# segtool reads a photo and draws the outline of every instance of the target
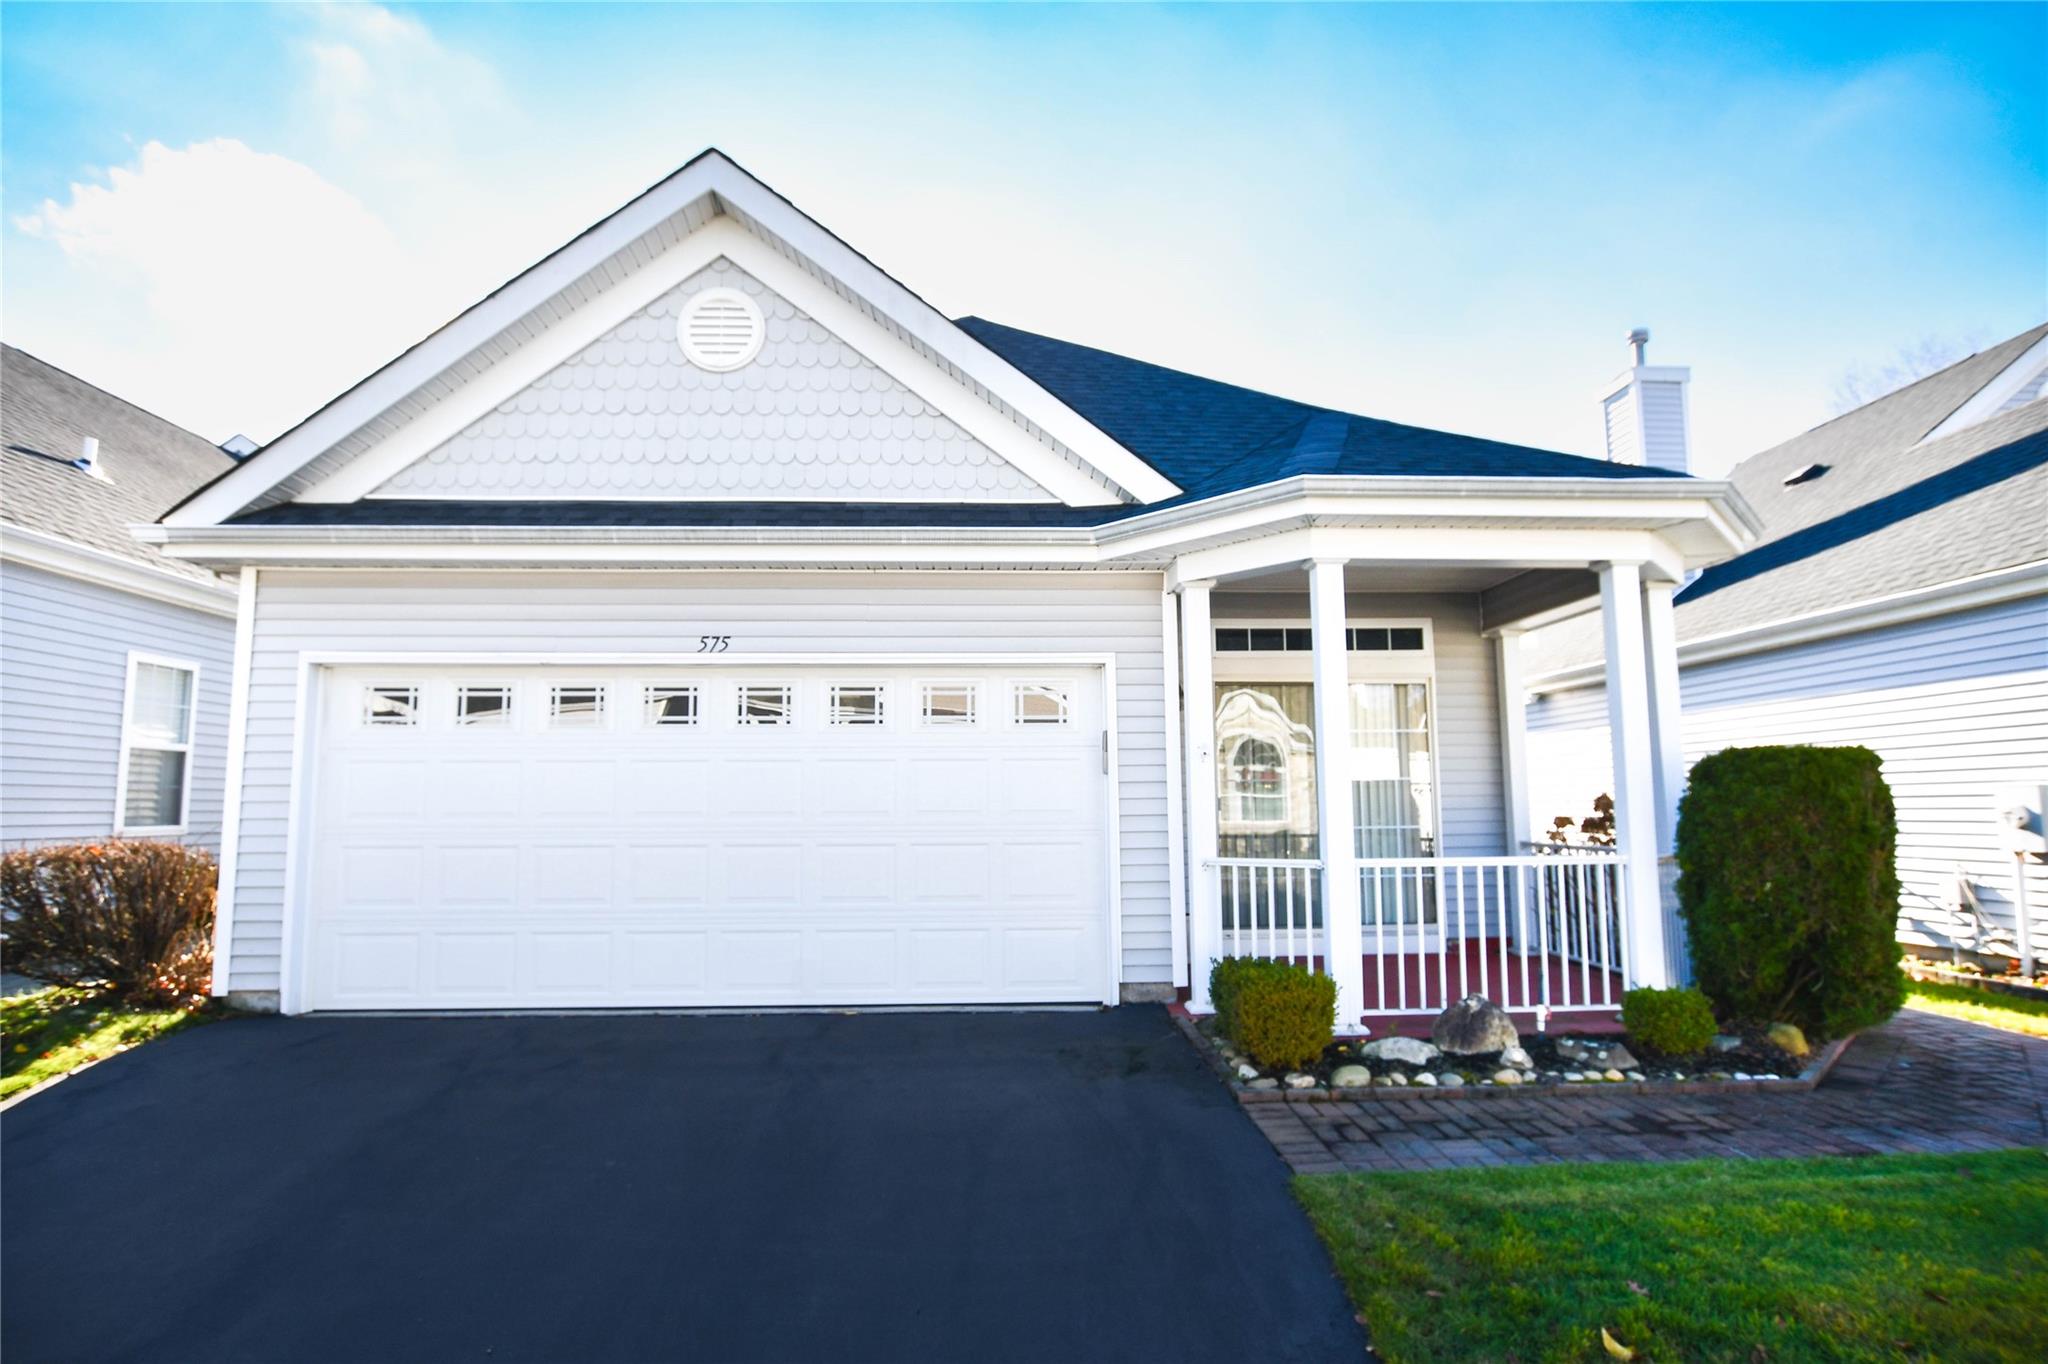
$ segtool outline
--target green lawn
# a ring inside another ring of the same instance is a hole
[[[2048,1356],[2048,1152],[2024,1150],[1990,1154],[1555,1166],[1379,1175],[1302,1176],[1294,1184],[1383,1357],[1392,1364],[1607,1360],[1602,1328],[1639,1361],[2023,1361]]]
[[[2048,1002],[1946,983],[1909,980],[1906,1007],[2041,1037],[2048,1037]]]
[[[0,1000],[0,1086],[0,1099],[10,1098],[93,1061],[215,1015],[208,1009],[137,1009],[120,1004],[104,991],[56,986]]]

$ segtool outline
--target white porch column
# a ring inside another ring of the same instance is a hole
[[[1654,769],[1650,743],[1650,712],[1640,571],[1636,563],[1611,562],[1598,567],[1605,642],[1606,682],[1612,750],[1617,841],[1625,866],[1631,983],[1666,987],[1671,983],[1661,903]]]
[[[1519,856],[1525,851],[1523,845],[1533,837],[1528,794],[1527,705],[1522,653],[1523,631],[1511,628],[1499,631],[1495,636],[1497,682],[1506,856]]]
[[[1679,585],[1665,580],[1643,583],[1644,642],[1649,699],[1649,723],[1660,874],[1658,883],[1668,969],[1674,983],[1690,981],[1690,964],[1676,894],[1675,839],[1679,802],[1685,786],[1686,766],[1683,752],[1680,677],[1676,648],[1674,600]]]
[[[1183,739],[1188,796],[1186,810],[1188,874],[1187,886],[1190,1011],[1210,1013],[1209,971],[1221,952],[1220,911],[1212,862],[1218,855],[1213,646],[1210,593],[1215,583],[1206,580],[1184,583],[1179,588],[1181,603],[1180,640],[1185,709]]]
[[[1351,769],[1352,736],[1343,559],[1316,559],[1309,564],[1313,663],[1319,846],[1325,868],[1323,905],[1325,970],[1337,981],[1337,1028],[1340,1033],[1354,1033],[1364,1009],[1360,890]]]

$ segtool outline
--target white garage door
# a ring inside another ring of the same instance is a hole
[[[1105,720],[1100,669],[960,667],[392,668],[327,670],[311,809],[304,980],[311,1009],[871,1004],[1102,1001],[1108,989]]]

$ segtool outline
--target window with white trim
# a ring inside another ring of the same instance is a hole
[[[183,828],[187,817],[198,667],[131,655],[125,702],[116,833],[172,832]]]
[[[884,723],[886,710],[885,690],[881,685],[865,684],[835,685],[829,690],[828,722],[835,726],[876,726]]]
[[[465,686],[457,688],[455,718],[458,726],[471,727],[509,727],[512,719],[512,688],[505,686]]]
[[[557,685],[550,688],[549,722],[552,728],[585,728],[600,727],[605,723],[606,707],[605,689],[601,685],[583,684],[579,685]]]
[[[971,725],[975,723],[978,706],[978,683],[925,682],[920,687],[920,715],[923,723],[930,726]]]
[[[786,726],[794,723],[794,694],[792,686],[778,684],[742,684],[736,690],[736,722],[743,726]]]
[[[649,685],[643,691],[643,718],[647,724],[655,726],[691,726],[700,723],[699,690],[694,686],[665,686]]]
[[[1018,725],[1035,726],[1041,725],[1064,726],[1070,722],[1070,708],[1068,690],[1064,686],[1052,684],[1017,683],[1013,688],[1013,722]]]
[[[378,685],[365,687],[362,721],[366,726],[413,726],[419,723],[419,690],[416,686]]]

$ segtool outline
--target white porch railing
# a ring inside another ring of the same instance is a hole
[[[1364,1013],[1431,1016],[1464,995],[1479,993],[1510,1011],[1613,1011],[1631,980],[1626,864],[1617,850],[1574,850],[1504,857],[1363,859],[1359,862]],[[1322,862],[1306,860],[1220,859],[1208,863],[1222,917],[1221,955],[1280,958],[1323,965]]]
[[[1308,963],[1322,954],[1322,862],[1315,860],[1275,859],[1219,859],[1210,863],[1222,916],[1222,955],[1276,958]]]

